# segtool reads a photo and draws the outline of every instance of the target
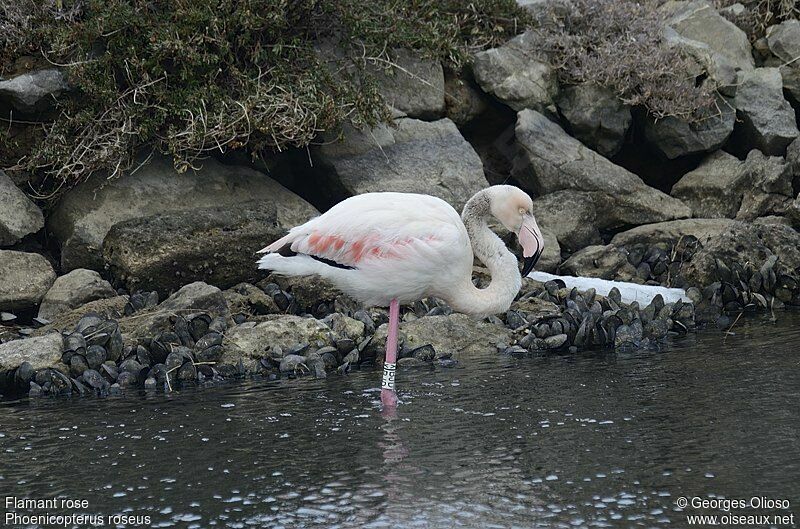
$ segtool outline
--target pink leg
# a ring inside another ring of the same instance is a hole
[[[389,323],[383,374],[381,396],[381,400],[385,408],[394,409],[397,404],[397,398],[395,390],[395,377],[397,356],[398,340],[399,316],[399,303],[397,299],[393,299],[390,304],[389,311]]]

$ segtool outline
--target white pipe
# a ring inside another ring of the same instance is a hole
[[[622,302],[627,303],[638,302],[641,307],[648,305],[657,294],[661,294],[665,303],[673,303],[679,300],[691,302],[684,289],[645,285],[641,285],[633,283],[592,278],[554,275],[544,272],[535,271],[527,276],[532,279],[543,283],[552,280],[558,279],[563,281],[567,288],[576,288],[583,291],[593,288],[599,294],[605,296],[615,287],[620,291]]]

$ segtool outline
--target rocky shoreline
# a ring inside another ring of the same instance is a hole
[[[204,159],[198,168],[179,173],[170,158],[142,149],[133,169],[111,180],[97,173],[50,203],[28,197],[25,172],[0,170],[0,395],[112,394],[136,389],[167,391],[179,385],[248,376],[323,376],[381,362],[386,316],[382,309],[365,309],[314,278],[294,279],[264,277],[254,266],[254,251],[340,200],[359,193],[387,190],[433,194],[460,209],[469,196],[488,185],[509,182],[530,193],[546,245],[538,270],[686,289],[693,303],[626,305],[613,293],[607,297],[528,280],[508,313],[480,322],[455,313],[441,300],[428,299],[403,309],[401,367],[468,360],[470,351],[492,349],[504,353],[542,353],[598,347],[642,347],[708,324],[727,329],[740,312],[800,307],[800,131],[798,125],[800,65],[792,60],[800,54],[800,22],[790,19],[767,29],[765,36],[751,43],[725,12],[703,1],[677,1],[664,4],[664,38],[685,56],[688,77],[714,84],[719,113],[696,122],[673,116],[658,119],[594,84],[560,85],[554,68],[539,58],[536,36],[528,31],[495,48],[476,53],[471,67],[454,74],[437,62],[400,53],[395,74],[382,79],[380,90],[393,115],[392,122],[361,130],[349,126],[323,133],[315,144],[254,162],[235,152]],[[64,69],[45,67],[0,80],[0,114],[36,123],[52,113],[58,97],[69,97],[71,89]],[[534,11],[563,1],[519,2]],[[14,124],[9,130],[24,136],[24,124]],[[475,270],[478,284],[488,280],[480,269]]]

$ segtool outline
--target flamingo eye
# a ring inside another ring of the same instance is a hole
[[[520,215],[525,215],[526,213],[526,212],[525,208],[519,208],[519,211]]]

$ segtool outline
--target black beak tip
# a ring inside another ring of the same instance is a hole
[[[539,258],[540,254],[538,253],[530,257],[524,258],[523,263],[523,268],[521,274],[523,278],[528,276],[533,269]]]

